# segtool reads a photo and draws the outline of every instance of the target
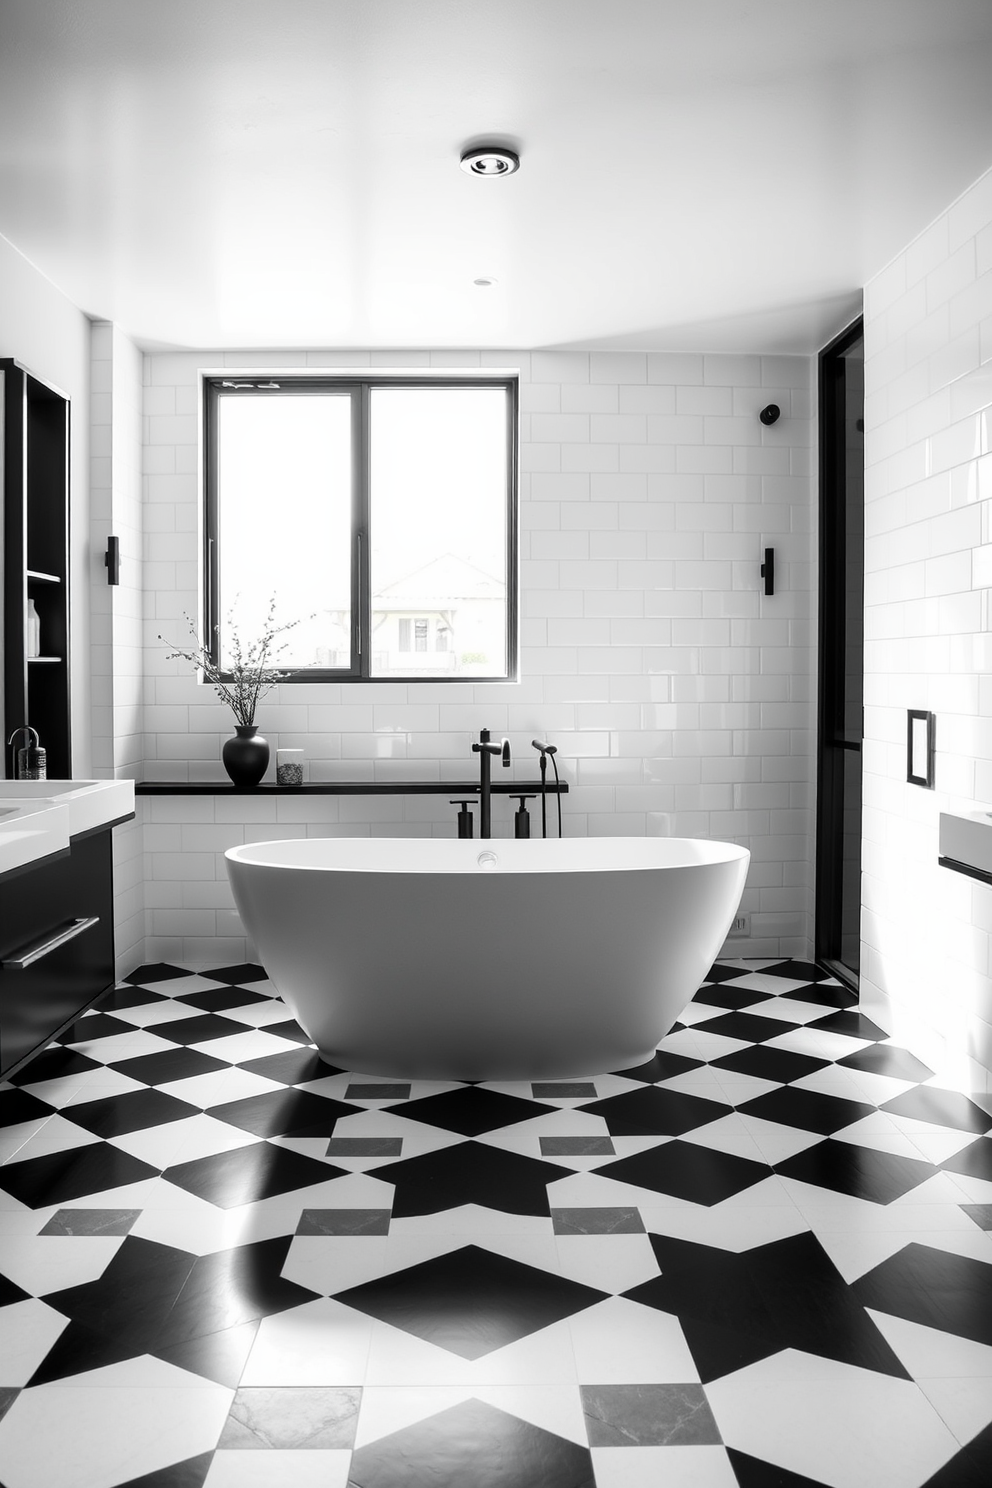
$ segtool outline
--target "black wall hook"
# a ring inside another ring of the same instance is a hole
[[[760,573],[764,580],[764,592],[766,596],[774,595],[774,548],[767,546],[764,550],[764,561],[760,567]]]
[[[781,411],[779,406],[773,403],[768,405],[760,411],[759,418],[762,424],[768,426],[772,425],[779,419]]]
[[[120,560],[119,537],[111,535],[108,539],[108,545],[104,560],[108,573],[108,585],[120,585]]]

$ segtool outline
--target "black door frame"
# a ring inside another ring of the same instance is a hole
[[[815,863],[815,953],[817,961],[853,991],[858,991],[859,974],[840,959],[841,938],[842,884],[839,866],[844,828],[843,764],[846,752],[861,754],[863,727],[859,727],[857,740],[845,736],[843,711],[845,646],[844,563],[846,550],[845,435],[844,383],[833,370],[843,366],[843,353],[864,336],[863,317],[859,317],[820,351],[818,364],[819,460],[819,534],[817,792]]]

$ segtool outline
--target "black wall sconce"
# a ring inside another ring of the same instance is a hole
[[[120,582],[120,562],[119,537],[111,535],[108,539],[108,545],[104,560],[105,565],[108,571],[108,584],[117,586]]]
[[[935,716],[932,712],[917,710],[907,710],[907,782],[932,790],[935,783]]]
[[[769,596],[774,595],[774,548],[767,546],[764,550],[764,560],[760,567],[760,573],[764,580],[764,595]]]
[[[779,406],[775,404],[769,404],[759,412],[760,423],[767,426],[773,425],[779,419],[781,411]]]

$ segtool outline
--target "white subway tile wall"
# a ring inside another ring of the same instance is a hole
[[[109,322],[94,322],[90,337],[90,569],[92,767],[96,776],[138,779],[142,773],[145,749],[143,730],[143,644],[142,355],[130,340]],[[146,927],[143,848],[139,807],[134,823],[118,827],[114,833],[116,951],[121,974],[143,959]],[[110,534],[118,536],[120,547],[120,583],[110,587],[104,558]]]
[[[260,707],[259,727],[274,749],[304,748],[310,781],[471,780],[478,770],[470,745],[484,725],[512,739],[514,780],[538,779],[532,737],[552,738],[570,792],[563,805],[565,835],[679,835],[727,838],[750,846],[754,863],[742,908],[751,915],[752,939],[732,942],[741,955],[809,954],[812,760],[812,371],[810,358],[566,352],[224,354],[149,354],[144,360],[144,779],[183,782],[225,780],[220,748],[233,729],[229,712],[158,639],[180,640],[198,607],[198,373],[205,368],[373,365],[518,367],[521,378],[521,537],[522,679],[519,684],[320,684],[278,687]],[[242,841],[310,835],[453,836],[455,811],[443,797],[178,798],[145,798],[146,957],[200,965],[252,955],[228,889],[223,850]],[[758,569],[764,545],[776,546],[777,593],[764,598]],[[511,803],[501,798],[494,806],[494,833],[512,833]],[[764,428],[757,413],[770,400],[783,408],[780,422]],[[293,491],[273,491],[273,515],[293,500]]]
[[[907,1036],[934,1067],[966,1077],[974,1090],[992,1090],[992,889],[938,866],[938,812],[992,810],[992,617],[989,610],[992,492],[992,176],[989,171],[869,284],[866,291],[866,596],[862,1000],[888,1030]],[[906,783],[906,710],[930,710],[936,714],[936,789],[931,792]]]

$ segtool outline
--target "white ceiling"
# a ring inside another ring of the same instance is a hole
[[[89,315],[115,320],[144,346],[317,347],[601,346],[617,348],[812,351],[858,310],[860,286],[992,163],[992,4],[987,0],[397,0],[0,0],[0,232]],[[520,149],[521,171],[509,179],[472,179],[457,168],[462,147],[491,137]],[[478,276],[496,276],[495,288],[474,288]]]

